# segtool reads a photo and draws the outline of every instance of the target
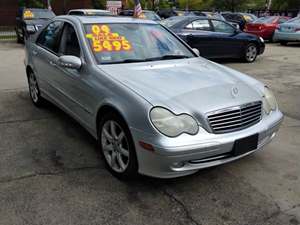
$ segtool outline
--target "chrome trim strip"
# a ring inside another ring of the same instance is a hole
[[[206,113],[207,120],[212,131],[214,133],[218,134],[223,133],[227,133],[244,129],[253,125],[257,123],[261,120],[262,116],[262,101],[257,101],[237,106],[235,106]]]

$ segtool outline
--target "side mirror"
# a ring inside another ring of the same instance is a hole
[[[35,34],[37,32],[35,26],[33,25],[26,25],[26,30],[28,34]]]
[[[75,69],[77,70],[81,68],[82,64],[82,63],[81,59],[75,56],[67,55],[59,57],[58,61],[58,65],[62,67],[71,69]]]
[[[192,48],[193,52],[199,57],[200,55],[200,51],[198,49],[194,48]]]

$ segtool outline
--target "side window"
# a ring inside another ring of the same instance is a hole
[[[222,21],[216,20],[212,20],[212,23],[214,27],[214,31],[217,32],[226,33],[233,34],[235,30],[232,26]]]
[[[198,20],[194,21],[186,26],[186,29],[203,30],[204,31],[211,31],[211,29],[209,21],[204,19],[205,20]]]
[[[73,11],[68,14],[70,15],[84,15],[84,13],[80,11]]]
[[[80,57],[80,47],[77,35],[76,36],[76,32],[74,28],[71,24],[67,23],[65,23],[63,30],[61,41],[59,49],[59,55],[70,55]]]
[[[59,39],[63,25],[63,22],[59,21],[56,21],[51,23],[42,31],[37,40],[37,44],[57,54],[58,50]]]

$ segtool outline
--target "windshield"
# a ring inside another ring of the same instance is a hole
[[[176,17],[171,17],[161,21],[160,23],[165,26],[167,27],[171,27],[180,21],[184,19],[185,19],[185,17],[179,16],[174,16]]]
[[[275,21],[276,17],[274,16],[270,16],[266,17],[263,17],[258,19],[253,22],[255,23],[266,24],[273,23]]]
[[[151,20],[156,21],[160,21],[161,19],[157,14],[153,12],[143,11],[143,13],[145,16],[145,18]]]
[[[52,11],[48,10],[42,10],[44,9],[39,10],[35,9],[28,9],[24,10],[23,14],[23,18],[28,20],[31,19],[50,19],[54,17],[55,17],[55,15]]]
[[[130,23],[126,24],[122,23],[118,24],[112,23],[114,24],[86,24],[85,26],[86,34],[89,44],[98,64],[128,63],[133,62],[140,62],[170,59],[177,59],[194,57],[194,54],[174,36],[159,24],[140,24]]]
[[[255,15],[250,14],[246,13],[241,14],[243,15],[244,19],[248,22],[252,22],[258,19]]]

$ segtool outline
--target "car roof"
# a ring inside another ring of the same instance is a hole
[[[170,26],[167,27],[171,28],[171,27],[173,28],[180,27],[187,23],[191,22],[195,20],[201,19],[212,20],[218,20],[220,19],[210,18],[209,18],[205,16],[173,16],[175,17],[170,17],[165,20],[168,20],[177,19],[177,18],[181,20],[178,20],[173,24]]]
[[[46,12],[50,11],[52,11],[46,8],[23,8],[23,10],[27,10],[36,11],[48,11]]]
[[[204,19],[215,19],[213,18],[209,18],[206,16],[200,16],[188,15],[186,16],[175,16],[167,18],[168,19],[181,18],[183,19],[179,21],[182,21],[189,20]]]
[[[86,17],[74,15],[62,15],[64,16],[59,16],[55,18],[74,20],[78,20],[82,23],[84,24],[88,24],[107,23],[131,23],[150,24],[157,24],[155,21],[143,19],[139,19],[131,17],[124,17],[106,16],[105,17],[99,16],[92,16]]]
[[[120,11],[124,12],[134,12],[134,10],[132,9],[125,9]],[[154,12],[155,14],[155,11],[149,10],[144,10],[144,9],[141,11],[146,12]]]
[[[69,12],[79,11],[82,12],[111,12],[107,10],[95,9],[71,9],[73,10],[69,10]]]

